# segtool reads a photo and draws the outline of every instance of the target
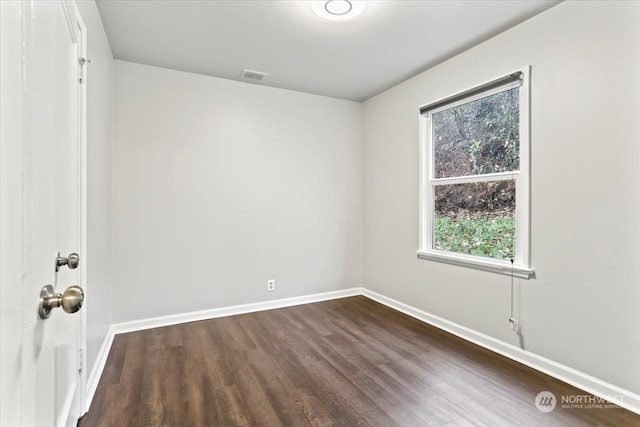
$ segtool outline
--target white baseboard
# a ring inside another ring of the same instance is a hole
[[[631,392],[576,370],[476,331],[361,287],[310,295],[213,309],[115,324],[109,329],[87,382],[86,410],[89,409],[105,365],[115,335],[135,331],[184,323],[286,307],[352,296],[361,295],[485,348],[570,384],[580,389],[609,401],[640,415],[640,395]]]
[[[164,316],[134,321],[120,323],[113,325],[114,330],[116,334],[124,333],[190,322],[255,312],[292,306],[335,299],[358,295],[362,295],[362,288],[350,288],[352,289],[341,290],[296,297],[219,308],[174,315]]]
[[[77,383],[73,383],[68,389],[64,400],[61,406],[61,409],[58,415],[57,423],[55,425],[58,427],[66,427],[71,424],[74,420],[72,419],[78,414],[72,414],[72,407],[74,399],[76,395],[77,389]]]
[[[101,377],[112,345],[115,334],[114,326],[112,325],[109,329],[98,352],[96,359],[86,384],[85,408],[83,408],[83,413],[88,412],[99,383]]]
[[[364,288],[361,294],[373,300],[459,337],[544,373],[574,386],[589,393],[602,398],[631,411],[640,414],[640,395],[634,393],[538,355],[445,319],[431,314]]]

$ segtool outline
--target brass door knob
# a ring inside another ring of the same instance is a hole
[[[41,289],[40,296],[39,308],[38,312],[41,319],[45,319],[49,318],[54,308],[61,307],[66,313],[74,313],[81,309],[84,299],[84,290],[79,286],[74,285],[69,287],[62,293],[56,293],[52,285],[46,285]]]

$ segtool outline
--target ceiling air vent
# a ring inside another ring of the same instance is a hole
[[[268,76],[269,73],[244,69],[243,68],[241,75],[242,78],[246,80],[254,81],[255,82],[263,80],[264,77]]]

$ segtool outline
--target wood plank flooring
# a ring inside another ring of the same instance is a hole
[[[116,336],[90,410],[79,426],[358,426],[599,426],[640,426],[640,416],[619,408],[594,408],[570,409],[561,407],[561,396],[583,396],[585,392],[365,298],[360,296],[154,329]],[[554,392],[559,404],[550,414],[539,411],[534,404],[535,395],[544,390]]]

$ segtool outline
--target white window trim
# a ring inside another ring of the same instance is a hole
[[[433,110],[428,113],[419,115],[420,123],[420,218],[420,231],[418,258],[435,261],[528,279],[535,273],[530,260],[530,65],[519,70],[523,76],[519,91],[520,99],[519,120],[520,130],[519,171],[449,178],[435,179],[433,175],[433,148],[430,136],[430,122],[428,116],[435,112],[505,90],[508,84]],[[434,186],[439,183],[459,183],[516,179],[516,210],[515,214],[516,228],[515,255],[513,264],[508,260],[501,260],[433,249],[432,245],[434,226]]]

